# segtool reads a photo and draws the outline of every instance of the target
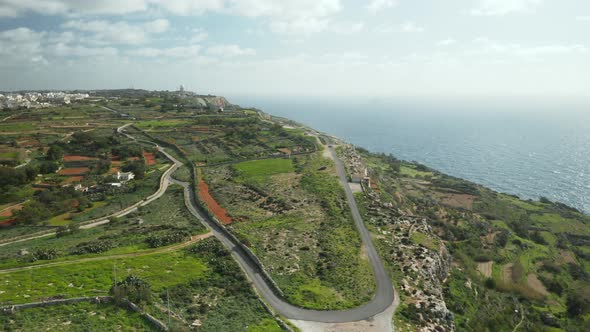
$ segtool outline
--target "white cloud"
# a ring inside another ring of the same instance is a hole
[[[534,11],[545,0],[480,0],[479,5],[469,11],[470,14],[476,16],[502,16],[514,13],[525,13]]]
[[[149,22],[145,23],[144,26],[146,31],[153,33],[162,33],[168,30],[170,26],[170,24],[168,20],[164,19],[156,19],[156,20]]]
[[[347,23],[335,22],[330,24],[327,30],[327,31],[339,34],[352,34],[361,32],[365,30],[365,26],[363,22]]]
[[[62,27],[76,30],[84,32],[91,33],[89,42],[97,44],[108,44],[112,43],[119,44],[130,44],[132,45],[143,44],[149,41],[151,33],[161,33],[165,31],[169,28],[169,22],[164,19],[158,19],[146,23],[134,25],[124,21],[113,22],[102,20],[93,20],[89,21],[81,20],[74,20],[65,22]]]
[[[252,17],[270,17],[276,19],[285,19],[289,20],[294,19],[326,17],[340,11],[342,6],[340,0],[306,0],[288,1],[266,0],[230,0],[229,10],[236,15]]]
[[[243,48],[237,45],[217,45],[211,47],[207,49],[207,53],[213,55],[228,58],[242,56],[251,56],[256,54],[256,50],[249,48]]]
[[[437,42],[436,45],[437,46],[449,46],[455,44],[457,41],[455,39],[449,38],[448,39],[444,39]]]
[[[270,30],[276,33],[292,35],[317,33],[323,31],[327,29],[330,23],[329,19],[320,18],[308,17],[290,20],[280,21],[275,21],[271,22],[270,26]]]
[[[323,31],[329,26],[330,21],[329,17],[337,13],[342,9],[341,0],[306,0],[288,1],[266,0],[127,0],[123,1],[117,0],[84,1],[78,0],[0,0],[0,16],[17,17],[31,12],[42,15],[64,15],[77,17],[103,15],[119,15],[133,13],[168,13],[185,16],[196,16],[211,12],[256,18],[268,18],[271,30],[279,33],[294,34],[298,33],[305,34]],[[138,35],[133,36],[124,36],[118,38],[126,42],[131,39],[137,39]],[[379,6],[388,6],[392,0],[387,0]],[[168,27],[162,20],[160,29],[164,30]],[[121,30],[125,35],[125,31]]]
[[[157,8],[159,8],[176,15],[190,16],[193,15],[201,15],[210,11],[224,11],[226,4],[226,0],[200,0],[196,1],[188,0],[146,0],[151,3]]]
[[[366,8],[370,13],[375,14],[383,10],[397,6],[398,2],[397,0],[371,0],[367,6],[366,7]]]
[[[199,28],[195,28],[197,29],[192,29],[190,34],[189,41],[191,43],[198,43],[207,39],[208,38],[208,34],[206,30]]]
[[[147,57],[167,57],[182,58],[199,57],[201,48],[199,45],[188,45],[190,46],[185,46],[166,48],[141,48],[129,51],[125,54],[132,56]]]
[[[13,64],[24,64],[32,62],[45,62],[45,61],[42,55],[42,40],[46,34],[45,32],[37,32],[25,27],[20,27],[15,29],[7,30],[0,32],[0,66],[6,65],[9,66]]]
[[[72,15],[98,15],[102,14],[109,15],[124,14],[143,11],[147,10],[149,1],[143,0],[124,0],[126,1],[114,0],[86,1],[73,0],[0,0],[0,16],[16,17],[31,12],[43,15],[63,15],[67,14]]]
[[[582,54],[586,53],[590,50],[587,46],[580,44],[553,44],[530,46],[525,46],[518,43],[510,43],[494,41],[487,38],[478,38],[474,40],[474,42],[478,48],[468,53],[475,55],[481,55],[490,56],[495,55],[514,56],[526,58],[536,58],[544,56]]]
[[[52,55],[64,57],[87,57],[110,56],[116,56],[118,53],[118,49],[111,47],[89,47],[78,45],[72,46],[62,43],[58,43],[52,47],[51,51]]]
[[[425,31],[425,28],[422,26],[420,26],[413,22],[406,22],[401,25],[401,30],[404,32],[414,33],[417,32],[421,32]]]

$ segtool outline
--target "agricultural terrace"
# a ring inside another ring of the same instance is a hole
[[[105,226],[72,232],[65,231],[59,236],[55,236],[16,243],[4,246],[0,252],[0,268],[9,268],[27,265],[37,265],[79,259],[83,257],[95,257],[103,255],[115,255],[132,253],[151,252],[153,248],[163,247],[188,241],[192,236],[203,234],[207,230],[190,213],[184,205],[182,188],[178,186],[171,186],[164,195],[148,205],[124,217],[110,219],[111,223]],[[50,250],[52,255],[42,255]]]
[[[214,331],[227,328],[239,331],[245,331],[247,326],[267,326],[269,331],[280,331],[276,322],[264,309],[237,265],[231,258],[230,254],[215,240],[210,238],[180,251],[126,258],[116,258],[90,262],[81,262],[8,273],[0,273],[0,282],[5,290],[0,296],[0,303],[5,304],[30,302],[58,296],[68,298],[72,297],[105,295],[109,294],[114,278],[120,281],[131,275],[138,277],[146,282],[149,288],[137,303],[147,312],[163,321],[167,322],[168,300],[173,313],[171,329],[186,328],[197,319],[202,322],[202,329]],[[23,324],[32,317],[44,313],[39,309],[19,311],[13,324]],[[129,321],[125,320],[119,323],[135,325],[139,323],[130,316]],[[92,304],[79,305],[84,308],[90,308]],[[2,324],[11,324],[3,319]],[[58,315],[50,321],[60,319]],[[101,310],[115,310],[105,308]]]
[[[122,308],[109,303],[105,304],[94,304],[84,303],[35,308],[18,311],[10,315],[0,315],[0,329],[7,331],[34,331],[39,329],[39,322],[43,322],[43,327],[51,331],[113,331],[124,326],[126,331],[158,331],[137,313]]]
[[[357,201],[369,228],[377,235],[375,242],[396,284],[405,286],[401,288],[402,303],[395,316],[395,326],[407,330],[415,330],[424,324],[423,317],[432,317],[430,312],[423,308],[416,308],[415,304],[426,299],[419,295],[426,289],[442,289],[447,307],[455,314],[454,322],[460,330],[511,330],[522,320],[529,330],[546,330],[548,320],[566,330],[580,331],[579,326],[588,326],[586,317],[590,309],[579,303],[590,303],[590,218],[575,209],[543,199],[539,201],[526,201],[514,196],[498,193],[464,180],[445,175],[421,165],[397,160],[392,156],[373,154],[357,148],[369,170],[373,189],[368,193],[358,194]],[[437,286],[428,274],[421,274],[422,261],[416,258],[416,252],[425,252],[424,256],[445,257],[447,250],[453,256],[453,265],[449,266],[447,282]],[[428,222],[429,230],[421,223],[422,218]],[[411,269],[411,265],[419,266],[418,272]],[[377,196],[381,204],[374,203]],[[396,210],[405,214],[402,218]]]
[[[166,308],[169,296],[172,313],[171,330],[183,330],[198,321],[201,330],[280,331],[276,321],[267,313],[229,253],[215,239],[207,239],[206,228],[185,208],[182,188],[172,184],[161,197],[123,217],[116,218],[111,216],[153,195],[160,188],[161,177],[171,164],[148,141],[157,141],[179,160],[189,159],[203,167],[225,162],[230,165],[258,158],[276,158],[248,170],[248,162],[236,167],[246,167],[243,176],[254,179],[248,172],[261,172],[254,169],[270,167],[278,170],[275,175],[290,174],[293,170],[285,156],[312,153],[315,149],[314,141],[301,133],[289,132],[260,119],[258,112],[245,112],[219,97],[186,95],[181,98],[172,93],[135,90],[119,90],[106,92],[97,91],[91,101],[41,109],[15,110],[0,126],[0,239],[3,243],[0,253],[0,306],[50,299],[111,294],[114,277],[123,288],[129,280],[150,286],[139,293],[116,293],[136,300],[144,310],[164,322],[168,320]],[[9,330],[36,330],[40,321],[55,330],[78,329],[113,329],[114,324],[124,330],[145,330],[151,328],[140,316],[110,305],[80,304],[22,310],[8,316],[0,315],[0,327]],[[109,223],[85,229],[79,225],[109,216]],[[183,166],[173,175],[190,180],[190,167]],[[133,172],[136,177],[128,182],[117,179],[118,172]],[[134,124],[126,129],[137,141],[117,133],[117,128],[130,123]],[[217,105],[224,104],[228,110],[217,114]]]
[[[55,140],[31,155],[25,166],[17,168],[0,167],[1,204],[23,204],[22,208],[10,214],[11,226],[0,231],[0,238],[8,238],[47,228],[66,225],[109,215],[136,203],[158,190],[161,175],[169,163],[164,157],[155,153],[152,147],[144,147],[131,142],[125,138],[115,134],[114,128],[106,130],[78,131],[64,135],[64,138]],[[136,179],[114,186],[110,184],[120,182],[116,177],[118,171],[134,173]],[[34,230],[30,226],[39,227]]]

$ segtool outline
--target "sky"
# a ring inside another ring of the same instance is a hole
[[[210,94],[343,96],[468,97],[475,96],[590,97],[590,0],[228,0],[41,0],[0,0],[0,90],[41,89],[81,89],[134,88],[176,90],[181,83],[192,91]]]

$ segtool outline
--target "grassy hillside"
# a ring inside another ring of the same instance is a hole
[[[399,161],[389,156],[372,154],[362,150],[363,157],[371,172],[371,177],[376,185],[372,190],[394,213],[396,220],[411,218],[424,218],[432,229],[428,236],[420,233],[411,233],[410,240],[432,251],[439,252],[437,241],[442,241],[452,257],[448,278],[443,285],[446,304],[453,313],[457,331],[490,331],[511,330],[521,321],[522,330],[549,331],[587,331],[590,327],[590,217],[570,207],[543,199],[539,201],[526,201],[510,195],[498,193],[467,181],[445,175],[420,165]],[[400,320],[420,325],[420,319],[397,315]]]

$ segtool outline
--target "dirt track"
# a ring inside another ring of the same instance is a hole
[[[11,273],[26,270],[41,268],[45,267],[67,265],[87,262],[104,260],[137,257],[156,254],[164,253],[178,250],[199,241],[214,236],[210,231],[208,233],[192,236],[190,240],[179,244],[161,248],[132,253],[94,257],[84,258],[73,260],[69,260],[44,264],[33,265],[0,270],[0,273]]]

